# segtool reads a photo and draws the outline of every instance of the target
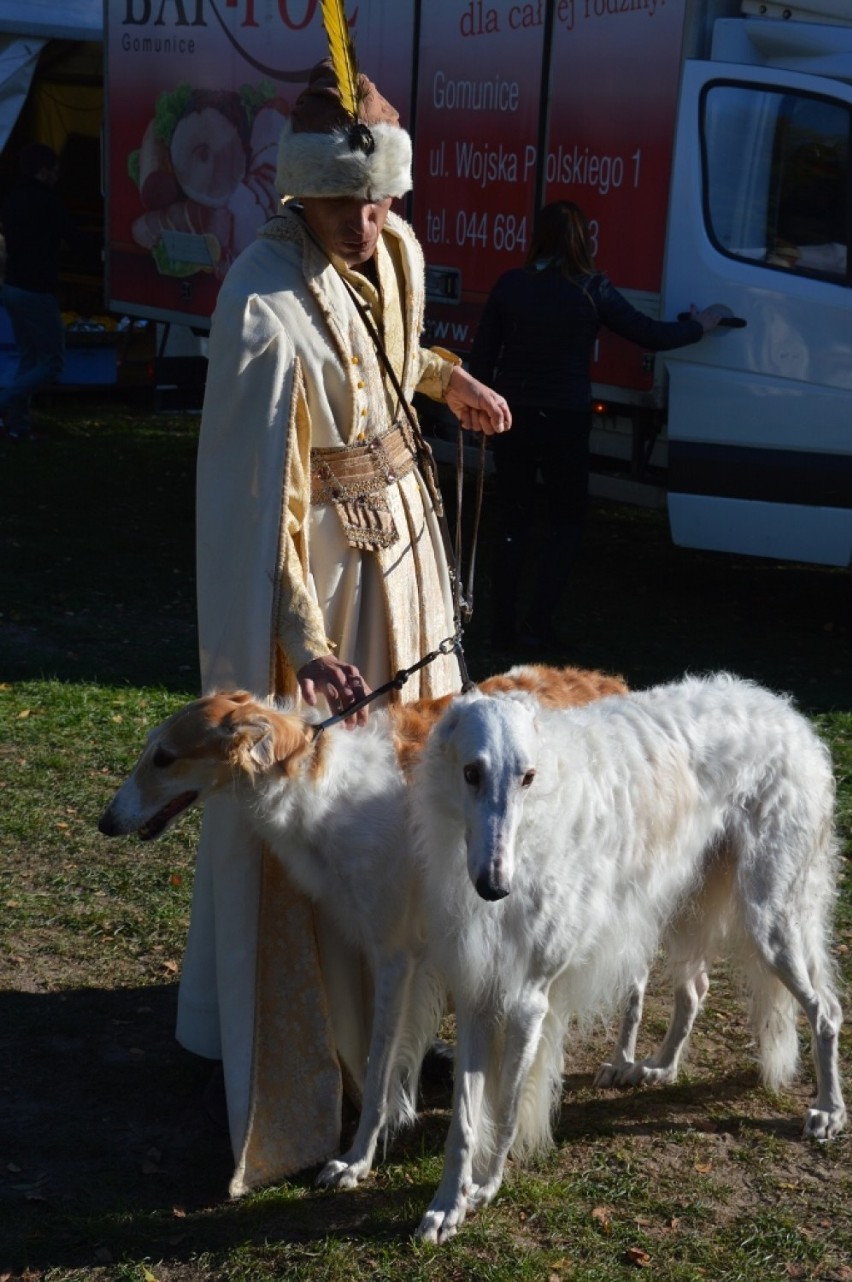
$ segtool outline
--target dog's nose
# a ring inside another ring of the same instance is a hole
[[[478,877],[475,888],[480,897],[489,902],[498,901],[508,896],[509,892],[508,888],[493,884],[487,876]]]
[[[117,828],[114,820],[111,816],[109,808],[101,816],[98,822],[98,829],[102,835],[113,836],[117,834]]]

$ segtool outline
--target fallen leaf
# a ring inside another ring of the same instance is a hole
[[[31,713],[31,709],[22,709],[18,715],[18,719],[25,719],[29,717]]]
[[[629,1263],[642,1268],[649,1267],[651,1263],[651,1256],[641,1248],[637,1247],[629,1247],[625,1254],[625,1260]]]
[[[597,1223],[601,1232],[608,1234],[612,1232],[611,1214],[608,1208],[600,1206],[593,1209],[591,1215],[592,1219]]]
[[[694,1171],[700,1174],[708,1174],[712,1172],[712,1163],[698,1163],[694,1164]]]

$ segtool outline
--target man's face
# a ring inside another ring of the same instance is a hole
[[[328,252],[337,255],[350,267],[356,267],[368,261],[374,254],[392,202],[390,197],[380,201],[365,201],[357,197],[302,198],[305,219],[314,234]]]

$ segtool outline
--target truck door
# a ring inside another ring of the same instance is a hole
[[[673,540],[682,545],[843,566],[852,562],[852,306],[850,134],[852,88],[835,80],[732,63],[686,62],[675,146],[663,288],[663,315],[672,316],[690,305],[723,304],[745,327],[717,329],[698,344],[665,355],[669,387],[669,514]]]

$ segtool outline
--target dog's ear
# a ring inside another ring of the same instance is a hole
[[[310,751],[313,738],[302,718],[293,715],[283,716],[270,712],[268,716],[255,708],[249,716],[232,724],[229,757],[232,764],[250,774],[262,773],[276,767],[289,776],[294,774],[299,762]]]
[[[228,725],[223,725],[222,730],[228,737],[228,756],[232,765],[251,775],[268,770],[274,765],[276,760],[275,737],[271,722],[260,716],[254,716],[250,719],[243,721],[233,721]]]
[[[454,699],[438,721],[431,733],[435,736],[438,743],[442,748],[449,742],[454,734],[460,718],[462,710],[468,703],[478,700],[483,697],[478,690],[473,690]]]
[[[522,689],[501,692],[500,697],[519,704],[526,708],[532,716],[534,721],[537,719],[537,715],[541,710],[541,701],[535,694],[528,690]]]

